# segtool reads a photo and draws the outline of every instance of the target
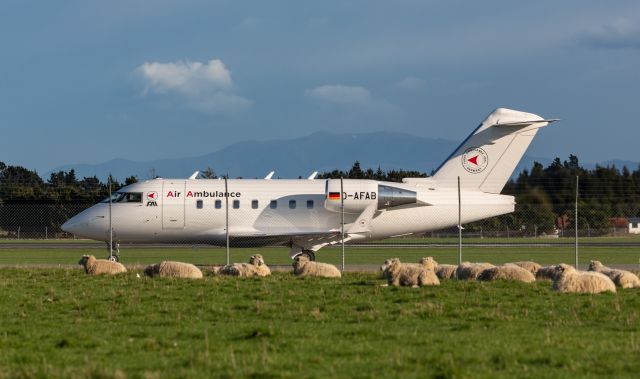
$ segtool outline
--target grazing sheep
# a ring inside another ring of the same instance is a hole
[[[411,266],[417,268],[425,268],[425,265],[423,264],[423,260],[425,260],[425,263],[429,266],[431,266],[431,263],[427,262],[426,257],[421,259],[419,263],[403,263],[404,266]],[[386,269],[394,260],[399,258],[389,258],[391,259],[386,259],[382,265],[381,264],[380,270],[385,278],[387,277],[385,275]]]
[[[383,270],[383,274],[387,279],[389,285],[398,286],[410,286],[414,287],[430,285],[440,285],[439,280],[434,271],[426,269],[424,266],[418,266],[411,264],[402,264],[398,258],[387,259],[381,268]]]
[[[598,272],[603,274],[607,276],[614,282],[616,286],[623,288],[640,288],[640,279],[636,275],[629,271],[616,269],[612,269],[603,265],[600,261],[591,261],[589,266],[588,271]]]
[[[456,268],[456,278],[459,280],[476,280],[482,271],[489,268],[496,267],[489,263],[476,263],[464,262]]]
[[[260,276],[262,277],[271,275],[271,272],[269,268],[265,263],[263,256],[261,254],[257,254],[250,257],[249,263],[255,266],[255,276]]]
[[[144,275],[151,277],[158,276],[162,277],[183,278],[187,278],[198,279],[203,277],[201,270],[194,265],[189,263],[169,261],[163,261],[160,263],[147,266],[144,271]]]
[[[477,280],[482,281],[506,280],[517,281],[528,283],[535,282],[535,276],[529,271],[519,266],[512,264],[508,264],[506,265],[493,267],[483,270],[478,277]]]
[[[456,277],[456,271],[458,266],[456,265],[444,264],[439,264],[436,268],[435,272],[438,278],[441,279],[455,279]]]
[[[419,262],[419,264],[426,268],[428,270],[435,271],[438,266],[437,260],[436,262],[433,258],[434,257],[423,257]]]
[[[616,293],[616,289],[615,285],[611,279],[603,274],[590,271],[579,271],[567,264],[561,264],[556,266],[556,276],[553,283],[553,289],[562,292],[589,293],[599,293],[608,291]]]
[[[261,276],[267,276],[271,274],[271,271],[265,263],[264,258],[259,253],[250,257],[249,263],[235,263],[221,267],[215,272],[216,274],[234,276],[246,277]]]
[[[312,261],[309,260],[309,258],[303,255],[298,255],[294,260],[293,266],[294,270],[293,271],[295,275],[302,276],[313,276],[335,278],[341,278],[341,274],[339,270],[334,266],[330,264]]]
[[[92,275],[96,275],[105,274],[112,275],[127,272],[126,268],[120,263],[102,259],[97,259],[92,255],[83,255],[78,264],[83,265],[85,270],[86,274]]]
[[[535,276],[537,281],[548,280],[553,281],[557,272],[556,271],[556,267],[557,266],[553,265],[552,266],[548,266],[542,267],[536,272]]]
[[[530,272],[534,275],[536,275],[536,274],[541,267],[541,265],[535,262],[531,261],[517,261],[519,262],[514,262],[510,263],[510,264],[518,266]]]

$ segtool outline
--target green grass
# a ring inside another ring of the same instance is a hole
[[[522,260],[532,260],[542,264],[574,263],[574,247],[464,247],[463,252],[463,259],[469,261],[486,261],[496,264]],[[182,247],[168,248],[146,248],[126,247],[121,249],[123,264],[145,264],[168,260],[176,260],[202,264],[222,264],[226,262],[226,253],[224,249],[211,247],[186,248]],[[381,264],[386,258],[397,257],[406,262],[417,262],[422,256],[433,256],[439,263],[458,263],[458,252],[456,248],[361,248],[347,247],[345,255],[346,264]],[[82,254],[92,254],[100,258],[107,255],[106,249],[101,248],[55,249],[0,249],[0,264],[6,265],[27,264],[75,264]],[[580,264],[588,264],[591,259],[599,260],[606,264],[637,264],[640,270],[640,247],[585,247],[580,248]],[[267,264],[291,264],[288,248],[235,249],[234,247],[231,251],[231,261],[237,262],[246,261],[250,255],[258,253],[264,254]],[[341,248],[325,248],[318,252],[317,259],[335,264],[341,263]]]
[[[88,277],[80,270],[0,269],[0,378],[110,377],[225,377],[294,378],[363,377],[433,378],[594,377],[637,377],[640,367],[640,298],[638,290],[624,290],[616,294],[588,295],[562,294],[551,291],[549,282],[530,284],[500,282],[492,283],[446,281],[439,287],[414,289],[379,287],[382,281],[373,274],[346,274],[342,280],[298,279],[285,272],[261,279],[206,277],[200,281],[136,278],[134,271],[118,277]]]

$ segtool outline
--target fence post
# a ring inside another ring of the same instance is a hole
[[[459,228],[458,235],[458,240],[459,260],[459,264],[462,264],[462,234],[461,213],[462,209],[461,204],[461,192],[460,179],[459,175],[457,179],[458,185],[458,230]]]
[[[45,240],[48,240],[48,226],[45,226]]]
[[[17,239],[20,240],[20,234],[21,228],[22,227],[18,226],[17,235]]]
[[[111,174],[110,172],[108,179],[109,202],[108,214],[109,216],[109,260],[113,260],[113,239],[112,216],[112,185]]]
[[[578,208],[579,186],[579,176],[576,176],[576,181],[575,204],[575,266],[577,270],[578,268],[579,258],[578,235]]]
[[[341,177],[341,195],[340,193],[341,201],[341,234],[342,256],[342,271],[344,274],[345,268],[345,255],[344,226],[345,222],[344,221],[344,198],[343,193],[344,195],[343,182],[343,177]]]
[[[229,207],[228,184],[228,174],[224,177],[225,185],[225,206],[226,210],[225,217],[226,244],[226,264],[229,265],[230,263],[230,251],[229,228]]]

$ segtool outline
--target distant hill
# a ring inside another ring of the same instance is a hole
[[[120,180],[133,174],[142,180],[150,178],[152,172],[161,177],[185,178],[197,170],[201,171],[209,166],[219,175],[228,173],[230,177],[261,178],[271,171],[276,171],[275,178],[290,178],[305,177],[314,171],[322,172],[337,169],[349,169],[355,160],[359,160],[363,168],[375,168],[379,166],[384,170],[396,169],[415,170],[428,173],[437,168],[460,142],[450,140],[426,138],[403,133],[391,132],[382,132],[355,134],[343,134],[324,132],[319,132],[299,138],[264,141],[246,141],[233,144],[214,152],[202,156],[139,162],[123,159],[115,159],[99,164],[71,164],[58,167],[51,171],[75,169],[77,177],[89,177],[95,175],[104,180],[111,173]],[[553,159],[525,155],[515,171],[514,176],[537,161],[547,166]],[[625,165],[631,169],[638,168],[638,162],[614,160],[604,162],[600,165],[615,165],[620,168]],[[582,163],[585,168],[593,168],[596,164]]]
[[[187,177],[197,170],[203,170],[209,166],[219,175],[229,173],[230,177],[262,178],[270,171],[276,171],[275,177],[288,178],[306,177],[315,170],[320,172],[338,169],[349,169],[355,160],[359,160],[363,168],[380,166],[383,170],[396,169],[418,170],[427,173],[436,168],[459,143],[451,140],[423,138],[404,133],[388,132],[381,132],[357,134],[341,134],[325,132],[318,132],[301,138],[261,141],[248,141],[236,143],[209,154],[202,156],[139,162],[123,159],[115,159],[99,164],[71,164],[58,167],[51,171],[75,169],[78,177],[91,176],[96,175],[100,178],[106,178],[110,172],[119,180],[134,174],[140,179],[149,179],[152,169],[157,176],[181,178]]]

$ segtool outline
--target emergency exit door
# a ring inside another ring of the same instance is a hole
[[[174,181],[163,181],[162,206],[162,221],[163,229],[183,229],[185,226],[185,190],[186,182],[182,180],[178,180]]]

